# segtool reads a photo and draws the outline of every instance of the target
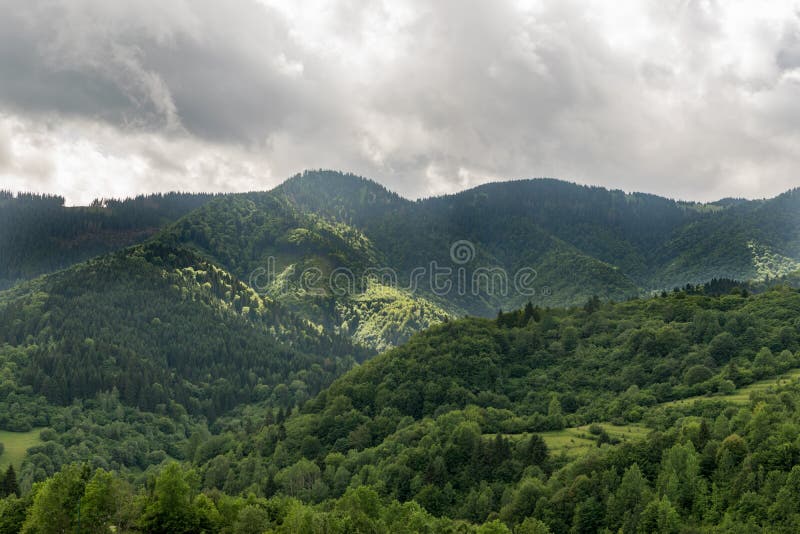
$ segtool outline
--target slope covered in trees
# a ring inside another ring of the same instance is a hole
[[[65,528],[74,528],[79,501],[86,527],[116,525],[119,530],[165,531],[390,532],[402,531],[517,532],[582,532],[795,531],[800,521],[797,482],[800,457],[800,386],[797,382],[757,389],[750,400],[733,404],[723,395],[800,365],[800,291],[780,285],[755,296],[741,291],[716,297],[699,288],[618,304],[604,304],[595,299],[573,309],[543,309],[532,306],[491,319],[465,319],[438,326],[347,373],[289,417],[267,405],[243,407],[219,419],[212,436],[178,443],[182,469],[166,457],[160,467],[130,483],[92,457],[73,452],[72,461],[41,485],[31,487],[24,474],[21,494],[0,501],[6,527],[48,532],[45,517]],[[576,457],[550,448],[560,428],[581,426],[596,446]],[[608,435],[600,422],[646,426],[651,433],[626,439]],[[677,404],[671,400],[699,395],[699,400]]]
[[[800,293],[790,287],[798,282],[798,191],[765,201],[726,201],[701,205],[546,180],[491,184],[455,195],[411,202],[362,177],[315,171],[298,176],[271,192],[176,199],[174,207],[137,208],[115,222],[116,205],[64,209],[59,199],[42,199],[47,224],[22,233],[39,247],[6,261],[24,278],[131,242],[114,238],[76,250],[58,264],[60,241],[93,232],[94,217],[116,230],[148,229],[130,239],[147,241],[0,291],[0,430],[38,433],[39,440],[0,482],[0,532],[77,530],[78,508],[84,530],[250,532],[440,531],[477,532],[643,532],[797,530],[800,505],[796,500],[800,390],[796,384],[754,389],[755,398],[730,401],[731,394],[800,366]],[[406,289],[415,269],[434,263],[454,270],[535,268],[535,294],[500,293],[483,284],[477,291]],[[358,282],[340,294],[324,280],[344,270]],[[630,298],[673,285],[684,288],[652,298]],[[466,256],[455,255],[451,246],[466,241]],[[397,280],[385,279],[383,266],[395,271]],[[52,227],[67,220],[63,236]],[[483,317],[454,319],[465,312]]]
[[[60,269],[101,254],[140,242],[153,235],[160,228],[208,201],[214,195],[178,193],[144,195],[123,200],[111,199],[96,200],[90,207],[65,207],[63,197],[50,195],[16,194],[0,190],[0,290],[15,282]]]
[[[577,185],[550,179],[525,180],[488,184],[460,193],[410,202],[364,178],[327,171],[315,171],[294,177],[273,191],[299,210],[319,214],[358,228],[381,254],[386,264],[406,279],[415,268],[426,267],[433,261],[442,266],[467,268],[469,275],[479,268],[499,267],[512,274],[524,266],[536,270],[535,294],[522,297],[486,291],[466,295],[450,294],[446,298],[455,309],[486,316],[501,308],[521,307],[528,298],[542,305],[575,305],[596,294],[606,298],[623,299],[643,292],[705,282],[715,278],[759,280],[781,276],[800,268],[800,193],[795,189],[771,200],[745,201],[723,201],[707,204],[680,202],[651,195]],[[452,243],[467,239],[475,249],[467,265],[454,263],[449,253]]]
[[[147,238],[165,224],[187,214],[154,238],[170,246],[187,246],[311,321],[381,350],[404,342],[412,332],[453,316],[468,314],[490,317],[499,309],[515,309],[530,300],[541,306],[578,305],[593,295],[617,300],[717,278],[764,281],[800,270],[800,195],[797,190],[763,201],[728,200],[707,204],[679,202],[651,195],[588,187],[550,179],[526,180],[489,184],[451,195],[410,202],[369,179],[331,171],[310,171],[293,177],[270,192],[224,195],[156,195],[122,201],[102,201],[89,208],[63,208],[61,198],[5,195],[0,202],[0,215],[7,223],[0,238],[6,282],[59,268],[84,258]],[[449,270],[453,290],[437,290],[431,276],[439,269]],[[336,292],[328,281],[339,269],[347,272],[346,289]],[[468,256],[454,260],[452,247],[465,243]],[[515,285],[514,275],[527,270],[524,292]],[[370,285],[363,278],[371,272],[383,278]]]
[[[155,238],[156,242],[189,247],[237,275],[260,293],[268,296],[294,312],[333,332],[352,337],[372,348],[381,349],[401,343],[415,332],[448,317],[448,313],[440,304],[381,278],[381,269],[387,265],[382,254],[362,232],[344,223],[329,220],[315,213],[303,211],[280,195],[269,193],[250,193],[241,195],[228,195],[212,201],[173,224]]]
[[[273,387],[305,376],[301,389],[308,396],[321,387],[336,369],[362,359],[369,353],[340,336],[321,334],[313,325],[259,295],[232,275],[186,250],[149,244],[118,252],[20,286],[2,295],[0,302],[0,338],[8,354],[19,364],[15,377],[54,404],[66,405],[76,399],[92,398],[99,392],[116,389],[124,403],[154,412],[157,406],[177,403],[188,412],[213,418],[237,405],[271,395]]]

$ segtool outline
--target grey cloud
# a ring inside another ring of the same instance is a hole
[[[458,0],[390,2],[354,0],[326,3],[312,35],[301,18],[289,17],[293,4],[266,6],[253,0],[132,1],[78,0],[0,2],[0,86],[0,111],[30,118],[51,117],[108,124],[117,130],[119,152],[127,150],[147,162],[153,174],[192,175],[192,189],[219,187],[219,170],[269,177],[272,183],[305,168],[332,167],[368,175],[409,196],[449,191],[489,180],[543,175],[688,198],[772,194],[796,184],[800,119],[795,102],[800,94],[800,78],[791,75],[800,64],[800,18],[788,16],[775,40],[765,22],[760,39],[734,43],[742,50],[729,50],[725,15],[729,4],[717,1],[654,0],[635,4],[648,31],[623,25],[609,28],[600,25],[597,12],[610,6],[570,0],[548,1],[527,12],[511,1]],[[189,168],[187,143],[165,142],[153,147],[133,136],[143,132],[165,140],[186,139],[219,152],[222,163],[206,163],[209,177]],[[614,40],[633,33],[640,42],[624,47]]]
[[[0,172],[11,168],[12,160],[11,147],[10,145],[11,141],[10,136],[6,129],[0,126]]]
[[[251,1],[237,0],[221,4],[207,0],[170,3],[147,1],[131,3],[111,3],[103,1],[48,2],[33,0],[23,7],[0,1],[0,10],[11,15],[0,20],[0,78],[0,99],[6,106],[23,110],[95,116],[123,127],[162,129],[173,132],[185,129],[189,134],[217,140],[254,141],[286,128],[286,123],[305,113],[311,103],[309,95],[322,89],[302,76],[295,78],[290,70],[297,51],[279,14]]]

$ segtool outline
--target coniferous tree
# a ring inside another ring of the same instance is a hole
[[[13,465],[10,463],[7,469],[0,484],[0,497],[3,497],[14,494],[19,495],[20,493],[16,473]]]

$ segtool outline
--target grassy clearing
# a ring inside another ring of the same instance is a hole
[[[553,456],[564,454],[568,457],[573,458],[578,457],[597,447],[597,437],[589,432],[589,425],[567,428],[562,430],[542,432],[538,433],[544,440]],[[638,440],[646,437],[651,430],[641,425],[615,425],[608,423],[598,423],[612,439],[621,442]],[[513,440],[526,439],[531,435],[530,433],[505,435]]]
[[[749,403],[751,394],[764,391],[768,389],[785,385],[794,381],[800,379],[800,369],[796,369],[787,372],[779,376],[759,381],[744,387],[740,388],[728,395],[703,396],[697,396],[663,403],[662,406],[684,406],[699,401],[709,400],[725,402],[738,405],[745,405]]]
[[[557,455],[564,453],[567,457],[576,457],[586,453],[591,449],[597,447],[596,437],[589,432],[589,425],[567,428],[563,430],[547,432],[541,434],[552,454]],[[621,442],[643,439],[651,430],[639,425],[615,425],[608,423],[599,423],[598,426],[602,427],[613,440]]]
[[[25,456],[27,449],[41,443],[40,434],[42,429],[38,428],[27,432],[13,432],[0,430],[0,443],[4,443],[4,451],[0,458],[0,468],[5,469],[9,464],[13,464],[18,470]]]

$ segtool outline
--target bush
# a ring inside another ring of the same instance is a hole
[[[689,386],[693,386],[709,380],[713,376],[713,372],[707,367],[703,365],[694,365],[687,370],[684,375],[684,383]]]

